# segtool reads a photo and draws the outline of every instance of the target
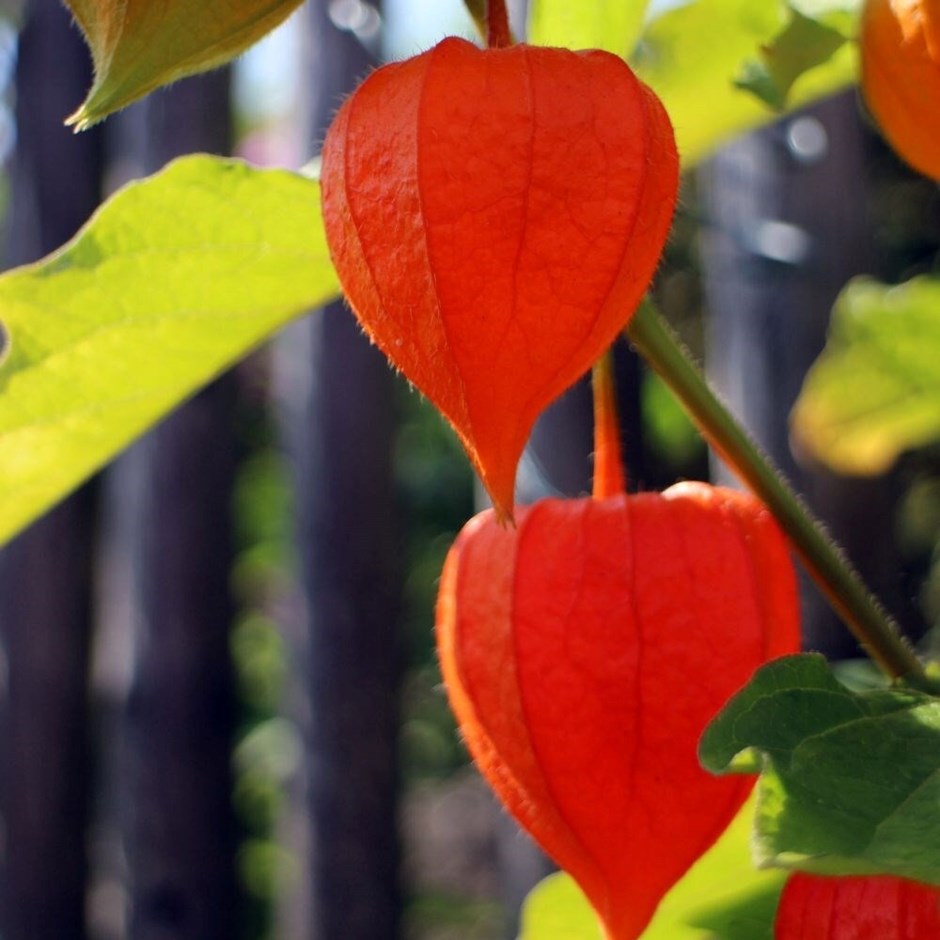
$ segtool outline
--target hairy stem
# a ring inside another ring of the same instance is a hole
[[[621,449],[612,352],[608,349],[593,367],[592,374],[594,425],[594,459],[592,496],[597,500],[625,493],[625,479]]]
[[[485,39],[488,48],[503,48],[514,44],[515,40],[511,32],[505,0],[464,0],[465,5],[480,33]]]
[[[699,370],[648,299],[641,304],[626,330],[628,339],[676,395],[705,436],[735,473],[768,507],[786,533],[805,566],[832,606],[869,655],[891,677],[924,675],[922,666],[900,635],[896,624],[867,588],[842,552],[827,535],[780,473],[757,447],[708,386]]]
[[[505,0],[487,0],[486,8],[487,24],[486,41],[488,48],[503,48],[512,45],[514,41],[510,30],[507,10]]]

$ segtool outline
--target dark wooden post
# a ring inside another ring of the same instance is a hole
[[[293,461],[302,616],[308,629],[298,661],[307,703],[307,801],[312,835],[308,905],[311,917],[305,936],[349,940],[393,940],[399,935],[400,901],[397,817],[397,739],[400,662],[398,627],[399,596],[398,545],[391,476],[391,452],[396,420],[394,374],[342,304],[333,304],[287,332],[279,346],[285,440]],[[336,5],[320,0],[309,5],[304,25],[310,62],[310,143],[316,150],[338,103],[375,61],[365,45],[375,39],[368,21],[348,23],[330,18]]]
[[[839,479],[820,469],[799,467],[790,453],[787,418],[807,369],[823,346],[831,306],[839,290],[852,275],[872,271],[874,260],[869,222],[864,139],[854,94],[843,94],[728,145],[699,172],[710,225],[705,242],[706,289],[710,308],[707,365],[710,378],[760,443],[809,498],[871,585],[892,605],[899,600],[896,562],[891,537],[892,494],[882,481]],[[804,589],[805,639],[809,646],[833,655],[857,655],[857,647],[814,588]]]
[[[84,913],[87,867],[85,846],[89,769],[86,699],[91,623],[91,567],[94,527],[94,487],[87,485],[0,551],[0,805],[4,846],[0,858],[0,933],[9,940],[76,940],[85,936]],[[101,180],[101,138],[97,130],[75,137],[62,122],[78,103],[91,78],[87,52],[59,0],[30,0],[26,7],[17,63],[17,143],[11,180],[11,205],[4,258],[9,265],[32,261],[67,241],[98,204]]]
[[[122,503],[123,550],[131,556],[134,616],[133,659],[122,723],[123,741],[120,765],[121,825],[129,879],[130,938],[141,940],[228,940],[237,934],[236,828],[231,805],[231,754],[236,718],[228,638],[234,608],[229,591],[232,556],[230,508],[236,456],[233,429],[236,382],[231,374],[220,379],[175,412],[124,456],[116,471],[137,496]],[[143,102],[143,169],[151,172],[176,155],[200,149],[224,154],[230,146],[229,74],[224,70],[182,83]]]

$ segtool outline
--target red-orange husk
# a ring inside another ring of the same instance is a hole
[[[826,877],[797,873],[788,880],[780,900],[775,925],[775,940],[937,940],[940,936],[940,891],[937,887],[891,876]]]
[[[784,539],[766,509],[745,493],[686,482],[659,494],[545,501],[519,511],[517,529],[501,527],[492,511],[480,514],[463,529],[446,559],[438,600],[437,635],[442,672],[463,736],[482,773],[515,818],[579,884],[598,913],[608,940],[637,940],[664,894],[717,838],[738,811],[753,783],[746,777],[712,777],[698,766],[695,747],[705,725],[762,662],[798,649],[798,604],[793,571]]]
[[[581,377],[622,330],[649,285],[670,226],[678,188],[678,159],[671,124],[661,103],[619,57],[597,50],[583,52],[518,45],[484,50],[452,37],[420,56],[376,70],[343,105],[325,139],[321,177],[323,215],[329,248],[344,291],[366,332],[397,368],[429,398],[453,425],[502,518],[511,518],[516,467],[535,420],[545,406]]]
[[[866,0],[863,10],[860,37],[862,91],[867,104],[891,145],[911,166],[935,180],[940,180],[940,5],[934,0]]]

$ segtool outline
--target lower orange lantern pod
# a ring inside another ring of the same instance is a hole
[[[750,495],[701,483],[681,483],[660,494],[625,495],[601,435],[613,423],[599,419],[594,497],[572,500],[546,500],[519,511],[516,529],[501,526],[492,510],[479,514],[461,531],[445,562],[437,605],[437,641],[450,702],[477,765],[508,809],[551,857],[577,881],[596,910],[608,940],[635,940],[645,928],[664,894],[723,831],[747,797],[752,780],[708,775],[698,765],[695,748],[706,723],[764,661],[798,649],[798,605],[794,575],[786,544],[769,512]]]
[[[788,880],[781,898],[775,926],[775,940],[937,940],[940,936],[940,888],[894,877],[825,877],[797,874]]]
[[[940,5],[934,0],[867,0],[863,9],[860,42],[863,93],[867,103],[890,143],[905,160],[922,173],[940,181]]]

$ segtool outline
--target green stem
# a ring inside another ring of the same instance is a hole
[[[901,637],[896,624],[869,591],[844,555],[810,513],[790,486],[713,393],[698,369],[648,298],[641,305],[625,331],[630,342],[673,391],[709,441],[746,485],[766,504],[788,536],[807,569],[836,611],[873,660],[891,677],[924,675],[922,666]]]

